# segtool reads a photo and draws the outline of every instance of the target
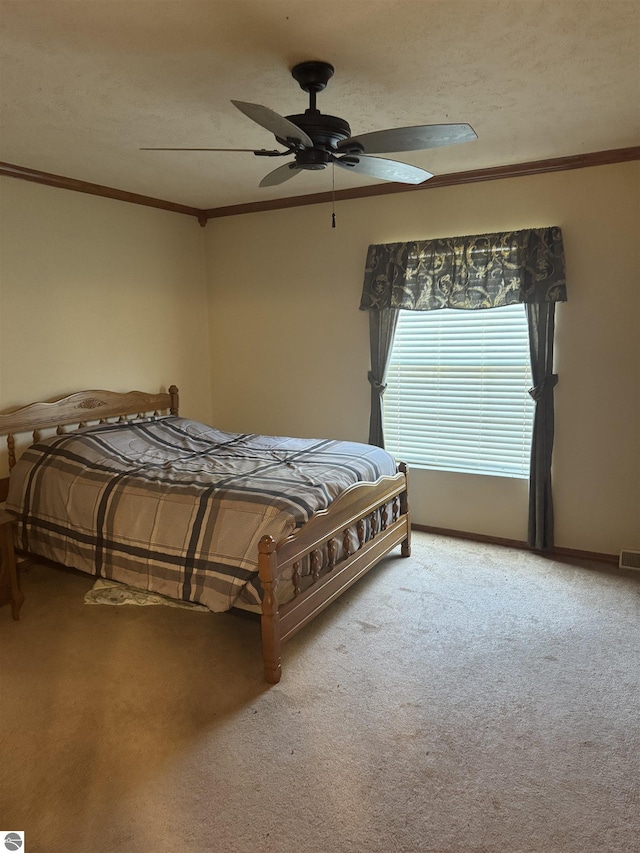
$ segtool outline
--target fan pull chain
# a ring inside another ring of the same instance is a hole
[[[332,163],[332,225],[331,227],[335,229],[336,227],[335,202],[335,163]]]

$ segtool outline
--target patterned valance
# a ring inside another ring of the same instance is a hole
[[[566,302],[565,266],[561,231],[559,226],[510,232],[399,243],[371,245],[368,252],[362,297],[360,306],[362,310],[387,308],[417,310],[433,310],[443,308],[474,309],[491,308],[516,303]]]

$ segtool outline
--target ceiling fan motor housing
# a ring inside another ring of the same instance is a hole
[[[350,137],[351,131],[349,124],[341,118],[324,114],[316,110],[307,110],[304,114],[287,116],[286,118],[306,133],[313,141],[314,147],[296,151],[296,162],[299,167],[307,169],[322,169],[331,161],[331,154],[336,152],[338,143]],[[277,139],[283,144],[287,144],[285,140]]]

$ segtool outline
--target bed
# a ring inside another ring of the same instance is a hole
[[[6,435],[10,477],[0,482],[0,498],[15,517],[15,543],[19,554],[48,560],[186,602],[203,604],[212,611],[238,609],[260,613],[265,679],[272,684],[280,681],[282,645],[398,545],[403,557],[410,555],[410,525],[407,470],[381,449],[356,443],[227,433],[179,416],[179,391],[172,385],[166,393],[85,391],[0,414],[0,435]]]

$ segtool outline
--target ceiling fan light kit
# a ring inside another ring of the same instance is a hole
[[[434,176],[430,172],[408,163],[368,155],[392,152],[414,151],[471,141],[477,138],[475,131],[467,124],[425,125],[376,131],[352,137],[350,125],[342,118],[322,113],[316,108],[316,95],[325,89],[335,69],[330,63],[319,61],[307,61],[297,64],[291,71],[292,76],[309,96],[309,107],[301,114],[282,116],[265,106],[233,100],[233,105],[249,118],[272,133],[285,150],[208,148],[147,148],[142,150],[241,151],[250,152],[257,156],[276,157],[294,155],[294,160],[279,167],[266,175],[260,183],[260,187],[275,186],[294,177],[302,171],[319,171],[331,164],[377,179],[410,184],[420,184]]]

